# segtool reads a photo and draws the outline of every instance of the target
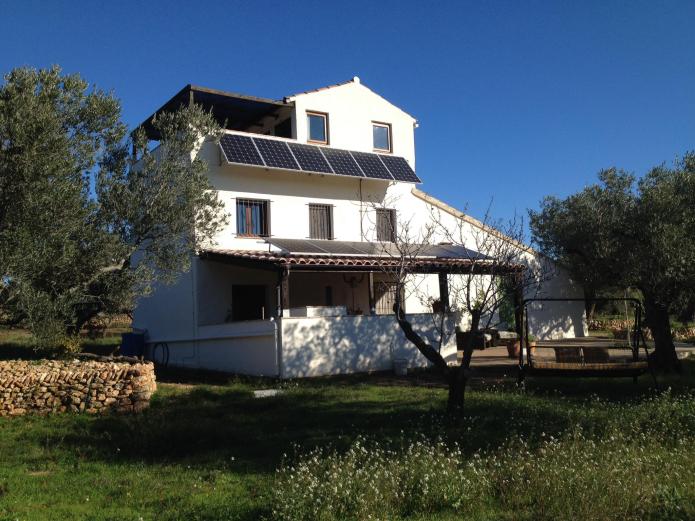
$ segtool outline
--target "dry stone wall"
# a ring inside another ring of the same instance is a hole
[[[151,396],[156,389],[154,367],[152,363],[127,358],[111,359],[101,357],[89,359],[22,361],[0,361],[0,416],[16,416],[30,413],[45,414],[57,412],[84,412],[94,414],[110,411],[123,412],[139,412],[148,407]]]

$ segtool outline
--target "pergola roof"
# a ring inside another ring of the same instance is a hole
[[[475,255],[443,256],[426,255],[427,251],[423,250],[425,254],[400,256],[394,255],[392,251],[387,253],[366,255],[353,254],[319,253],[300,253],[285,251],[205,249],[199,252],[201,258],[220,262],[264,269],[279,270],[284,269],[296,271],[380,271],[398,268],[401,264],[405,264],[409,273],[438,273],[493,274],[517,273],[523,270],[523,266],[519,265],[502,266],[497,262],[474,252]],[[347,244],[374,244],[372,243],[343,243],[343,246]],[[333,243],[339,243],[342,241],[329,241]]]
[[[213,116],[220,125],[226,125],[226,128],[233,130],[242,130],[259,121],[264,117],[285,109],[289,110],[290,105],[285,102],[217,90],[189,84],[182,89],[144,121],[140,126],[143,127],[149,139],[160,140],[159,134],[152,124],[154,116],[163,112],[173,112],[181,107],[194,103],[202,106],[205,111],[211,111]]]

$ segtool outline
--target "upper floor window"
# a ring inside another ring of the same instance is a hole
[[[333,239],[333,230],[332,205],[320,204],[309,204],[310,224],[310,238],[315,239],[322,239],[329,240]]]
[[[236,202],[237,235],[247,237],[266,237],[270,235],[269,215],[269,200],[243,199],[239,198]]]
[[[377,240],[384,242],[396,242],[396,228],[397,224],[396,219],[396,209],[380,209],[382,208],[376,210],[376,224]]]
[[[323,144],[328,144],[328,115],[324,113],[314,112],[307,112],[308,137],[308,141]]]
[[[375,151],[388,152],[392,152],[391,133],[391,124],[372,122],[373,130],[373,148]]]

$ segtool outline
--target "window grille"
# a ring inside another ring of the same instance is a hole
[[[309,204],[310,226],[310,238],[315,239],[324,239],[329,240],[333,239],[333,230],[332,207],[331,205],[319,204]]]
[[[239,236],[254,237],[268,237],[270,234],[269,217],[269,201],[265,200],[243,199],[237,199],[237,233]]]

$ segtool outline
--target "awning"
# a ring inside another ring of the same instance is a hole
[[[410,273],[438,273],[495,274],[522,272],[523,267],[519,265],[502,266],[497,262],[479,253],[461,246],[451,245],[414,245],[408,248],[398,247],[392,243],[313,240],[279,239],[272,238],[265,241],[268,246],[268,250],[240,250],[206,249],[199,252],[200,258],[263,269],[302,271],[382,271],[395,268],[405,263]]]

